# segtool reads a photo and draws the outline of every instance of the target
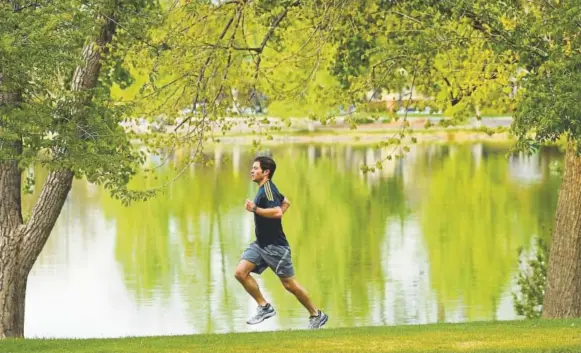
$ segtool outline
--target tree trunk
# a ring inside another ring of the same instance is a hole
[[[552,236],[547,274],[547,289],[544,300],[542,318],[564,318],[581,316],[581,157],[576,151],[576,145],[569,143],[565,158],[563,178],[559,193],[554,230]]]
[[[24,318],[27,277],[37,258],[40,254],[56,222],[72,185],[74,175],[73,171],[66,169],[50,171],[28,221],[24,224],[21,213],[21,171],[18,167],[18,158],[22,151],[21,142],[4,141],[0,139],[0,148],[11,148],[15,153],[13,158],[0,161],[0,338],[24,337]],[[116,27],[114,17],[110,16],[99,19],[104,21],[98,36],[83,48],[82,56],[83,62],[74,72],[70,90],[74,92],[79,92],[95,88],[101,68],[102,56],[112,39]],[[9,98],[17,96],[4,94],[0,90],[0,105],[8,103]]]
[[[19,243],[18,232],[21,228],[23,223],[21,208],[21,171],[18,165],[18,160],[23,148],[21,139],[15,138],[5,139],[3,128],[0,124],[0,254],[0,338],[11,337],[20,337],[23,333],[24,311],[24,294],[26,283],[26,277],[19,277],[18,260],[18,251]],[[15,91],[4,90],[5,76],[0,72],[0,105],[9,110],[20,103],[20,94]]]
[[[0,283],[0,338],[11,337],[19,337],[23,335],[24,310],[24,294],[26,282],[26,278],[19,277],[17,265],[18,239],[16,232],[22,225],[21,204],[21,174],[16,159],[0,161]],[[18,142],[2,140],[1,142],[3,151],[17,156],[21,153],[22,145]],[[9,104],[6,94],[0,98],[0,103]]]
[[[1,317],[0,326],[0,338],[15,337],[23,337],[24,331],[24,318],[25,296],[27,278],[27,274],[23,273],[17,261],[18,255],[17,242],[12,242],[11,246],[4,245],[1,250],[0,259],[0,313]]]

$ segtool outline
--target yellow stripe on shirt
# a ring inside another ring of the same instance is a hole
[[[268,200],[270,201],[274,201],[274,196],[273,198],[272,190],[270,186],[270,182],[268,181],[263,185],[265,186],[265,190],[267,197]]]

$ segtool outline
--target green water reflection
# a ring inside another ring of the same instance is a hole
[[[307,289],[315,302],[331,314],[330,327],[498,319],[514,319],[510,294],[517,265],[517,248],[531,246],[534,237],[549,237],[560,176],[551,173],[549,164],[562,158],[560,153],[549,148],[530,158],[505,156],[508,146],[465,144],[416,146],[404,160],[390,162],[379,174],[363,175],[358,170],[362,162],[373,163],[386,152],[353,146],[310,146],[296,145],[273,147],[271,151],[279,167],[273,181],[294,204],[282,221],[291,245],[298,279]],[[76,303],[95,304],[95,326],[80,328],[79,315],[61,307],[62,324],[56,327],[29,324],[30,335],[97,337],[142,334],[192,333],[304,328],[307,314],[270,271],[261,277],[260,284],[277,309],[278,316],[258,326],[248,327],[244,322],[254,305],[232,275],[244,246],[253,240],[253,217],[244,210],[244,201],[257,191],[248,176],[253,155],[242,147],[224,146],[208,154],[217,161],[213,167],[195,166],[158,198],[126,208],[95,187],[78,180],[61,218],[31,276],[32,287],[59,292],[66,289]],[[98,265],[89,260],[85,266],[98,266],[98,276],[82,278],[85,283],[100,283],[98,288],[113,293],[104,304],[100,290],[88,296],[69,283],[70,271],[100,248]],[[51,311],[38,303],[44,297],[32,294],[27,319],[49,316]],[[171,167],[160,168],[157,179],[135,179],[133,187],[155,186],[173,174]],[[177,154],[169,163],[179,164],[183,156]],[[61,304],[55,300],[51,306],[55,311]],[[106,321],[117,323],[103,329]],[[68,255],[73,248],[77,256]]]

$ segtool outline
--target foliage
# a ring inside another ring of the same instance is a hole
[[[543,302],[547,280],[547,269],[549,252],[546,244],[542,239],[538,239],[537,245],[533,250],[533,256],[524,257],[524,251],[520,249],[519,254],[519,258],[520,267],[517,282],[519,289],[518,293],[513,293],[514,306],[518,315],[521,315],[529,319],[541,318]]]
[[[490,77],[501,82],[500,88],[510,99],[493,99],[515,111],[512,129],[518,140],[513,148],[534,153],[542,144],[555,142],[564,134],[575,141],[581,136],[578,121],[578,93],[574,86],[578,79],[579,56],[575,54],[581,47],[578,29],[581,18],[578,1],[510,1],[503,4],[477,0],[446,1],[422,1],[418,12],[436,11],[437,26],[456,28],[457,34],[462,34],[462,27],[475,35],[458,37],[446,51],[452,53],[461,50],[462,46],[480,48],[475,52],[480,54],[466,57],[469,63],[478,64],[478,59],[490,67],[482,78]],[[461,72],[471,72],[470,66],[461,66]],[[404,11],[410,17],[413,11]],[[454,60],[448,60],[449,64],[455,65]],[[487,90],[495,97],[494,90]],[[482,79],[473,81],[483,83]]]
[[[575,84],[579,78],[579,55],[575,54],[581,50],[581,42],[578,33],[578,27],[581,20],[580,1],[555,2],[540,2],[536,11],[532,12],[533,19],[520,25],[528,27],[529,35],[535,39],[535,54],[523,55],[523,64],[530,71],[522,85],[523,89],[521,103],[517,111],[514,130],[520,142],[517,147],[529,150],[536,150],[539,144],[557,141],[564,133],[570,140],[578,141],[581,136],[581,126],[578,118],[581,112],[578,104],[580,97]],[[529,37],[518,38],[527,43],[532,42]],[[552,23],[548,28],[544,23]]]
[[[12,148],[0,148],[1,159],[15,158],[22,169],[37,164],[51,170],[63,168],[72,170],[78,178],[85,177],[89,180],[103,186],[118,197],[143,197],[139,194],[133,195],[127,193],[126,185],[142,163],[143,155],[135,151],[128,136],[119,124],[131,111],[131,105],[120,105],[110,97],[110,85],[114,82],[125,82],[128,78],[116,61],[132,43],[123,32],[142,22],[135,15],[136,11],[152,9],[151,2],[137,1],[125,1],[115,9],[111,9],[109,1],[95,1],[87,3],[72,0],[60,2],[43,1],[32,4],[10,5],[4,2],[0,3],[0,56],[1,70],[0,91],[13,96],[12,102],[0,105],[0,124],[3,147],[14,141],[22,142],[23,151],[16,153]],[[97,46],[94,42],[102,30],[103,23],[108,20],[108,16],[114,16],[119,30],[115,41],[102,52],[103,60],[99,65],[103,67],[97,86],[80,92],[71,90],[73,73],[81,64],[83,48],[87,46]]]
[[[5,147],[11,142],[22,139],[25,148],[20,158],[23,165],[29,165],[38,158],[38,152],[52,143],[48,138],[54,120],[53,115],[60,94],[65,90],[64,86],[71,77],[80,53],[83,37],[88,34],[90,29],[85,25],[90,17],[87,13],[75,9],[80,7],[80,3],[75,1],[64,1],[48,6],[43,1],[38,8],[25,6],[23,7],[10,3],[0,1],[0,91],[4,97],[12,95],[12,100],[5,99],[0,106],[0,123],[2,142],[0,153],[1,158],[15,157],[12,150]]]
[[[132,78],[125,84],[113,84],[113,97],[136,105],[131,121],[136,131],[142,122],[161,123],[162,127],[130,134],[132,139],[142,141],[152,152],[161,154],[178,148],[193,148],[191,162],[198,162],[204,141],[215,140],[239,124],[253,127],[258,139],[270,137],[270,131],[277,130],[264,115],[284,118],[302,116],[328,123],[343,115],[353,127],[377,117],[378,111],[369,104],[374,98],[383,96],[394,102],[396,109],[430,109],[452,117],[452,121],[442,121],[448,126],[475,114],[478,118],[484,113],[514,111],[519,106],[529,67],[538,59],[527,40],[536,45],[536,33],[527,33],[524,28],[538,19],[534,13],[519,17],[524,8],[515,2],[508,10],[480,1],[422,1],[413,3],[378,0],[368,0],[355,4],[341,4],[313,1],[286,1],[275,5],[264,2],[177,2],[164,4],[163,20],[155,22],[150,32],[148,45],[137,46],[122,59]],[[383,144],[397,146],[395,154],[401,156],[408,125],[404,123],[401,130]],[[388,119],[399,119],[392,110]],[[544,6],[533,4],[535,10],[541,11]],[[226,117],[243,117],[241,122]]]
[[[4,139],[23,137],[26,149],[21,159],[24,166],[39,161],[38,152],[65,146],[71,151],[67,158],[44,158],[43,164],[72,167],[79,175],[108,186],[119,196],[127,192],[124,187],[143,161],[143,155],[131,153],[129,141],[140,141],[150,148],[144,152],[163,153],[179,148],[193,148],[191,162],[199,161],[203,141],[216,140],[238,123],[227,116],[244,116],[244,124],[254,127],[259,138],[269,134],[268,121],[249,110],[279,117],[308,116],[326,123],[341,115],[348,115],[348,122],[355,126],[377,114],[367,104],[372,97],[396,93],[397,108],[429,108],[453,117],[452,123],[483,112],[517,110],[514,131],[520,139],[515,148],[531,149],[547,141],[554,141],[563,133],[577,134],[574,85],[578,56],[574,55],[578,38],[574,35],[577,3],[510,2],[507,8],[477,0],[400,2],[369,0],[349,5],[315,1],[253,2],[219,2],[162,1],[159,8],[151,1],[126,1],[119,7],[117,35],[106,58],[99,87],[91,93],[91,102],[74,118],[66,114],[75,98],[66,89],[85,39],[95,34],[98,24],[89,24],[104,6],[99,0],[90,4],[86,12],[73,0],[61,6],[52,4],[15,12],[4,11],[5,25],[2,56],[5,87],[27,92],[18,110],[4,105]],[[385,144],[400,145],[407,132],[405,127]],[[162,123],[162,128],[138,131],[144,121]],[[551,38],[544,37],[546,20],[551,20]],[[91,138],[77,139],[78,129],[86,130]],[[130,128],[128,135],[117,126],[122,122]],[[351,116],[347,107],[353,106],[359,114]],[[134,194],[128,199],[145,197],[151,194]],[[30,24],[12,29],[15,22]],[[39,38],[31,43],[17,38]],[[42,64],[31,71],[33,61]]]

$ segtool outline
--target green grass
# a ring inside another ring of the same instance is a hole
[[[581,318],[567,320],[536,320],[496,322],[484,322],[461,324],[445,324],[329,329],[314,331],[283,331],[258,333],[221,334],[203,335],[81,340],[43,340],[37,339],[0,341],[0,353],[18,353],[49,352],[53,353],[74,352],[84,353],[111,352],[121,353],[136,352],[150,353],[223,352],[269,352],[408,352],[525,352],[529,353],[548,352],[581,352]]]

